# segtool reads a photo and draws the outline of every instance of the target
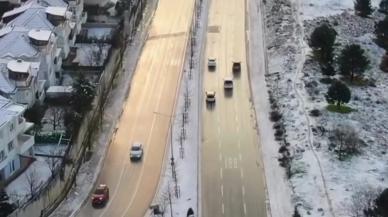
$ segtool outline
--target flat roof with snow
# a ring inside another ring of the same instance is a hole
[[[33,29],[29,31],[28,34],[29,37],[35,39],[35,40],[44,41],[48,41],[50,37],[52,32],[48,30]]]
[[[9,63],[8,61],[7,68],[10,70],[15,72],[28,73],[29,69],[31,65],[31,63],[30,62],[26,62],[22,60],[11,60]]]
[[[67,8],[65,7],[47,7],[46,9],[46,13],[53,15],[65,17],[66,15]]]

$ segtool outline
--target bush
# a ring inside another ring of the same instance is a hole
[[[321,114],[320,110],[316,109],[314,109],[310,111],[310,116],[317,117],[319,117]]]
[[[280,111],[275,110],[277,111],[272,111],[270,114],[270,119],[272,122],[276,122],[280,120],[282,117],[282,115],[278,112]]]
[[[347,157],[351,157],[353,155],[360,153],[360,149],[363,142],[358,136],[357,132],[351,127],[349,126],[339,126],[331,132],[331,136],[329,138],[331,141],[335,152],[337,153],[339,160],[343,160]]]
[[[41,135],[39,134],[35,135],[35,142],[38,144],[51,144],[56,143],[58,142],[61,135],[61,133],[50,133],[52,134]]]
[[[345,105],[337,106],[333,104],[331,104],[326,107],[326,108],[328,111],[337,113],[346,114],[350,113],[354,111],[355,111],[357,110],[353,109],[352,108]]]
[[[329,77],[324,77],[326,78],[321,78],[320,81],[321,83],[326,84],[330,84],[336,79],[333,79]]]

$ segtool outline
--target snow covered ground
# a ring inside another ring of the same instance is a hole
[[[36,160],[18,177],[13,181],[6,187],[6,191],[9,197],[11,202],[22,205],[27,200],[30,198],[31,190],[30,191],[31,182],[34,182],[33,187],[37,190],[43,186],[51,176],[51,172],[49,162],[46,157],[36,157]],[[54,153],[60,155],[65,151],[66,146],[50,145],[43,145],[34,147],[34,152],[37,154],[45,154],[50,155]],[[58,164],[62,162],[59,159],[51,162]]]
[[[172,175],[170,163],[171,154],[170,150],[166,153],[164,165],[164,171],[161,176],[161,180],[159,184],[158,191],[153,201],[153,205],[159,205],[161,209],[165,212],[164,216],[169,216],[171,211],[169,204],[168,193],[171,193],[172,210],[174,216],[186,216],[188,209],[192,208],[194,212],[195,216],[200,216],[200,209],[198,210],[200,203],[199,192],[200,190],[198,161],[200,152],[200,129],[201,98],[201,92],[202,54],[206,32],[207,20],[208,0],[203,0],[200,12],[197,18],[198,25],[195,36],[195,45],[193,49],[193,64],[190,72],[190,46],[187,47],[186,58],[179,93],[175,110],[175,117],[173,123],[173,148],[176,167],[177,181],[176,186]],[[182,143],[182,147],[180,144],[180,139],[182,132],[183,113],[187,112],[187,120],[185,124],[185,138]],[[185,103],[189,100],[189,106],[185,110]],[[148,212],[145,216],[152,216],[152,212]],[[180,196],[176,197],[177,190]]]
[[[388,74],[381,72],[378,67],[384,50],[375,45],[373,41],[374,22],[382,18],[381,14],[376,13],[369,19],[363,19],[354,15],[353,0],[340,1],[324,0],[280,0],[275,2],[267,0],[266,7],[267,44],[269,60],[268,65],[267,84],[278,102],[286,132],[286,141],[294,159],[291,168],[292,176],[289,183],[292,190],[292,203],[297,206],[302,216],[351,216],[352,195],[360,189],[375,188],[387,186],[386,144],[388,143],[388,108],[387,104]],[[311,59],[310,50],[306,41],[314,28],[323,20],[327,20],[338,32],[336,53],[345,45],[352,43],[358,44],[365,50],[371,62],[371,68],[366,72],[364,77],[370,81],[370,86],[350,86],[353,96],[348,106],[357,110],[349,114],[338,114],[328,112],[325,107],[327,103],[323,95],[327,92],[328,85],[320,82],[323,77],[317,64]],[[336,154],[329,149],[329,141],[330,131],[341,124],[353,127],[366,145],[362,149],[360,154],[343,161],[338,160]],[[322,114],[318,117],[312,117],[308,114],[314,109],[318,109]],[[372,5],[377,6],[380,0],[372,0]]]

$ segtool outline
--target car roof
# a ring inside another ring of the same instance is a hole
[[[133,147],[141,147],[143,145],[141,143],[135,142],[137,143],[133,143],[132,146]]]
[[[209,95],[215,95],[215,91],[206,91],[206,94]]]
[[[96,188],[99,189],[106,189],[107,187],[107,185],[105,184],[101,184]]]
[[[215,59],[217,58],[209,57],[208,60],[213,61],[217,60]]]
[[[234,80],[230,77],[226,77],[225,76],[224,81],[232,81]]]

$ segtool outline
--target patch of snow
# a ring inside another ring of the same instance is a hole
[[[333,15],[340,14],[345,11],[350,10],[354,12],[354,0],[301,0],[303,1],[302,6],[303,7],[301,11],[300,11],[304,20],[310,20],[319,17],[325,17]],[[379,4],[381,0],[371,0],[372,6],[376,8]]]
[[[388,140],[385,136],[388,132],[387,94],[388,74],[380,71],[379,66],[381,58],[385,51],[377,46],[373,41],[374,22],[384,17],[376,11],[369,19],[364,19],[354,15],[352,1],[323,1],[281,0],[277,2],[267,2],[266,11],[268,35],[267,39],[269,60],[266,81],[277,101],[279,106],[286,132],[286,140],[293,159],[291,166],[292,175],[289,180],[292,190],[292,204],[297,207],[302,216],[310,216],[314,217],[323,216],[351,216],[350,210],[353,194],[367,185],[371,185],[377,188],[387,186],[386,157],[385,151]],[[338,33],[336,51],[336,55],[344,45],[355,43],[362,47],[371,61],[371,68],[367,70],[364,76],[370,84],[366,86],[350,86],[352,93],[352,99],[348,105],[357,110],[349,114],[343,114],[331,113],[326,110],[327,103],[324,95],[327,91],[328,85],[321,83],[323,76],[317,63],[311,59],[311,51],[307,45],[307,40],[314,28],[323,22],[329,22]],[[353,127],[366,146],[362,148],[360,154],[341,162],[330,148],[330,132],[341,124]],[[321,110],[321,117],[311,117],[308,113],[313,109]],[[308,7],[310,1],[323,7]],[[373,1],[374,7],[380,1]],[[318,17],[322,15],[327,17]]]
[[[111,37],[113,29],[112,28],[98,27],[91,27],[87,28],[87,38],[95,39],[99,40],[109,38]]]
[[[94,44],[76,44],[77,49],[76,53],[76,57],[73,59],[73,63],[78,63],[80,67],[81,66],[103,66],[104,62],[107,58],[108,52],[112,45],[108,44],[98,44],[92,43]]]

